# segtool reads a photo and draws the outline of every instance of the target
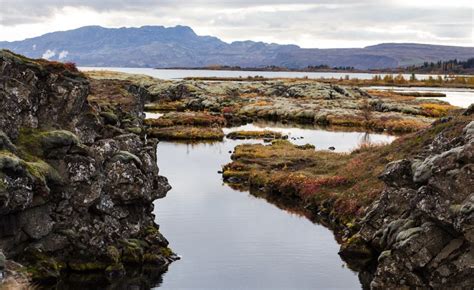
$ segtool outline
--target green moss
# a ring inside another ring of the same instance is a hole
[[[180,111],[185,109],[185,105],[180,101],[174,101],[170,102],[165,102],[155,103],[145,104],[145,109],[149,111]]]
[[[2,191],[6,190],[8,186],[5,182],[4,179],[4,175],[0,173],[0,191]]]
[[[104,118],[105,123],[108,124],[114,125],[118,124],[119,120],[118,116],[112,112],[110,111],[100,112],[100,116]]]
[[[45,183],[48,181],[53,181],[51,182],[59,183],[61,182],[61,178],[59,174],[55,169],[45,162],[40,160],[39,160],[35,162],[23,162],[24,165],[28,173],[34,177],[35,178]]]
[[[57,130],[55,131],[50,131],[44,132],[40,134],[40,139],[43,149],[46,150],[60,147],[76,145],[80,142],[77,136],[70,131],[62,130]]]
[[[118,263],[120,261],[121,255],[119,250],[114,246],[108,246],[107,249],[107,257],[112,261],[115,263]]]
[[[40,281],[56,279],[60,276],[61,270],[65,268],[65,264],[56,260],[40,250],[32,248],[25,249],[25,258],[29,261],[29,265],[26,269],[26,272],[30,275],[33,280]]]
[[[142,133],[142,129],[139,127],[127,127],[125,130],[128,132],[133,133],[137,135],[140,135]]]
[[[148,243],[144,241],[136,239],[129,239],[125,240],[122,240],[121,242],[123,246],[122,259],[123,262],[130,263],[134,263],[138,264],[143,262],[144,256],[144,249],[148,247]]]
[[[153,235],[160,234],[160,232],[157,226],[153,225],[152,226],[148,226],[145,230],[145,233],[148,235]]]
[[[160,252],[163,256],[169,258],[167,257],[171,257],[174,254],[172,250],[168,247],[162,247],[161,249],[160,247]]]
[[[145,263],[154,264],[162,263],[164,262],[163,255],[153,254],[148,253],[144,255],[144,259],[143,259]]]
[[[123,264],[121,263],[115,263],[106,267],[105,272],[111,275],[115,273],[123,273],[125,272],[125,268]]]
[[[0,150],[4,150],[12,152],[16,152],[16,148],[14,144],[12,143],[7,135],[1,131],[0,132]]]
[[[78,137],[70,131],[62,130],[57,130],[45,131],[28,128],[21,128],[18,140],[18,147],[21,152],[19,153],[22,157],[24,159],[28,161],[36,161],[38,157],[42,157],[51,150],[56,148],[67,147],[79,144],[80,142]]]
[[[0,151],[0,170],[3,169],[10,169],[15,171],[19,170],[23,170],[22,164],[22,160],[18,157],[12,153],[8,151]]]
[[[94,261],[96,262],[69,262],[68,265],[69,268],[74,271],[83,272],[91,271],[104,270],[107,268],[107,265],[101,262],[100,262]]]

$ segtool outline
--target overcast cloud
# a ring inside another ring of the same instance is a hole
[[[225,1],[211,0],[103,0],[87,1],[72,0],[57,1],[51,0],[0,0],[0,40],[19,40],[40,35],[49,32],[76,28],[87,25],[101,25],[107,27],[154,25],[174,26],[179,25],[190,25],[198,34],[217,36],[225,41],[246,40],[246,39],[280,43],[293,43],[305,47],[359,47],[384,42],[412,42],[474,46],[473,23],[474,0],[468,0],[382,0],[252,0]]]

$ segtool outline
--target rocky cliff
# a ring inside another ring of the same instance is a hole
[[[386,187],[379,200],[374,203],[362,221],[360,231],[343,248],[341,255],[361,270],[361,281],[368,287],[375,289],[395,288],[400,286],[445,289],[453,287],[471,289],[474,285],[474,123],[474,106],[471,106],[463,115],[442,119],[426,130],[417,133],[405,141],[414,144],[424,142],[422,148],[417,153],[414,145],[412,154],[405,159],[390,163],[380,178],[385,182]]]
[[[143,110],[146,91],[125,81],[90,81],[71,65],[25,58],[6,51],[0,51],[0,248],[8,258],[26,265],[30,279],[56,283],[64,277],[63,273],[92,272],[96,273],[102,282],[127,274],[127,265],[138,265],[149,264],[162,269],[175,257],[154,221],[152,201],[165,196],[170,187],[165,177],[159,176],[156,161],[156,141],[146,139],[142,132]],[[13,271],[7,265],[17,265],[0,258],[0,280]],[[135,271],[141,267],[133,266]]]

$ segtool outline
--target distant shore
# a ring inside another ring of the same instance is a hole
[[[416,70],[414,71],[401,68],[389,69],[369,69],[367,70],[351,68],[350,69],[325,67],[321,68],[297,68],[273,67],[274,66],[266,67],[250,67],[228,66],[212,66],[208,67],[158,67],[154,69],[167,70],[195,70],[218,71],[236,71],[259,72],[296,72],[319,73],[345,73],[384,74],[391,74],[396,75],[400,74],[409,75],[411,74],[449,76],[451,75],[474,76],[474,70],[458,72],[451,71],[451,72],[430,71]]]
[[[352,78],[348,79],[344,78],[314,78],[310,79],[306,78],[268,78],[260,76],[253,77],[190,77],[184,78],[185,80],[208,81],[229,81],[233,82],[260,81],[262,82],[275,80],[298,81],[312,81],[326,83],[336,85],[340,85],[364,87],[380,86],[409,87],[425,87],[474,89],[474,77],[454,77],[445,79],[440,76],[437,78],[432,78],[424,80],[408,80],[402,77],[404,76],[388,77],[385,78],[377,76],[371,79],[362,79]]]

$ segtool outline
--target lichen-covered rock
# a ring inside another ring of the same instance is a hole
[[[161,257],[153,260],[154,266],[165,266],[176,257],[162,253],[160,249],[168,247],[168,242],[159,232],[154,220],[152,201],[165,196],[170,187],[165,177],[159,176],[156,161],[156,142],[146,139],[140,134],[143,121],[143,107],[147,92],[127,82],[97,82],[91,87],[88,80],[78,71],[69,71],[61,64],[24,58],[5,51],[0,52],[0,247],[9,259],[15,259],[25,264],[32,278],[36,280],[60,280],[63,271],[98,271],[105,277],[127,274],[126,263],[146,263],[145,254]],[[140,128],[139,134],[125,133],[125,128]],[[131,251],[130,241],[139,246],[139,250]]]
[[[381,177],[387,187],[378,201],[374,203],[361,223],[361,229],[357,235],[361,238],[364,247],[370,247],[373,252],[372,262],[358,267],[364,273],[370,273],[367,286],[376,289],[398,288],[398,287],[447,289],[453,287],[461,289],[474,287],[474,123],[470,114],[466,113],[462,116],[434,124],[434,130],[440,132],[432,138],[423,151],[412,158],[390,163]],[[360,245],[344,245],[341,255],[349,259],[360,251]]]

